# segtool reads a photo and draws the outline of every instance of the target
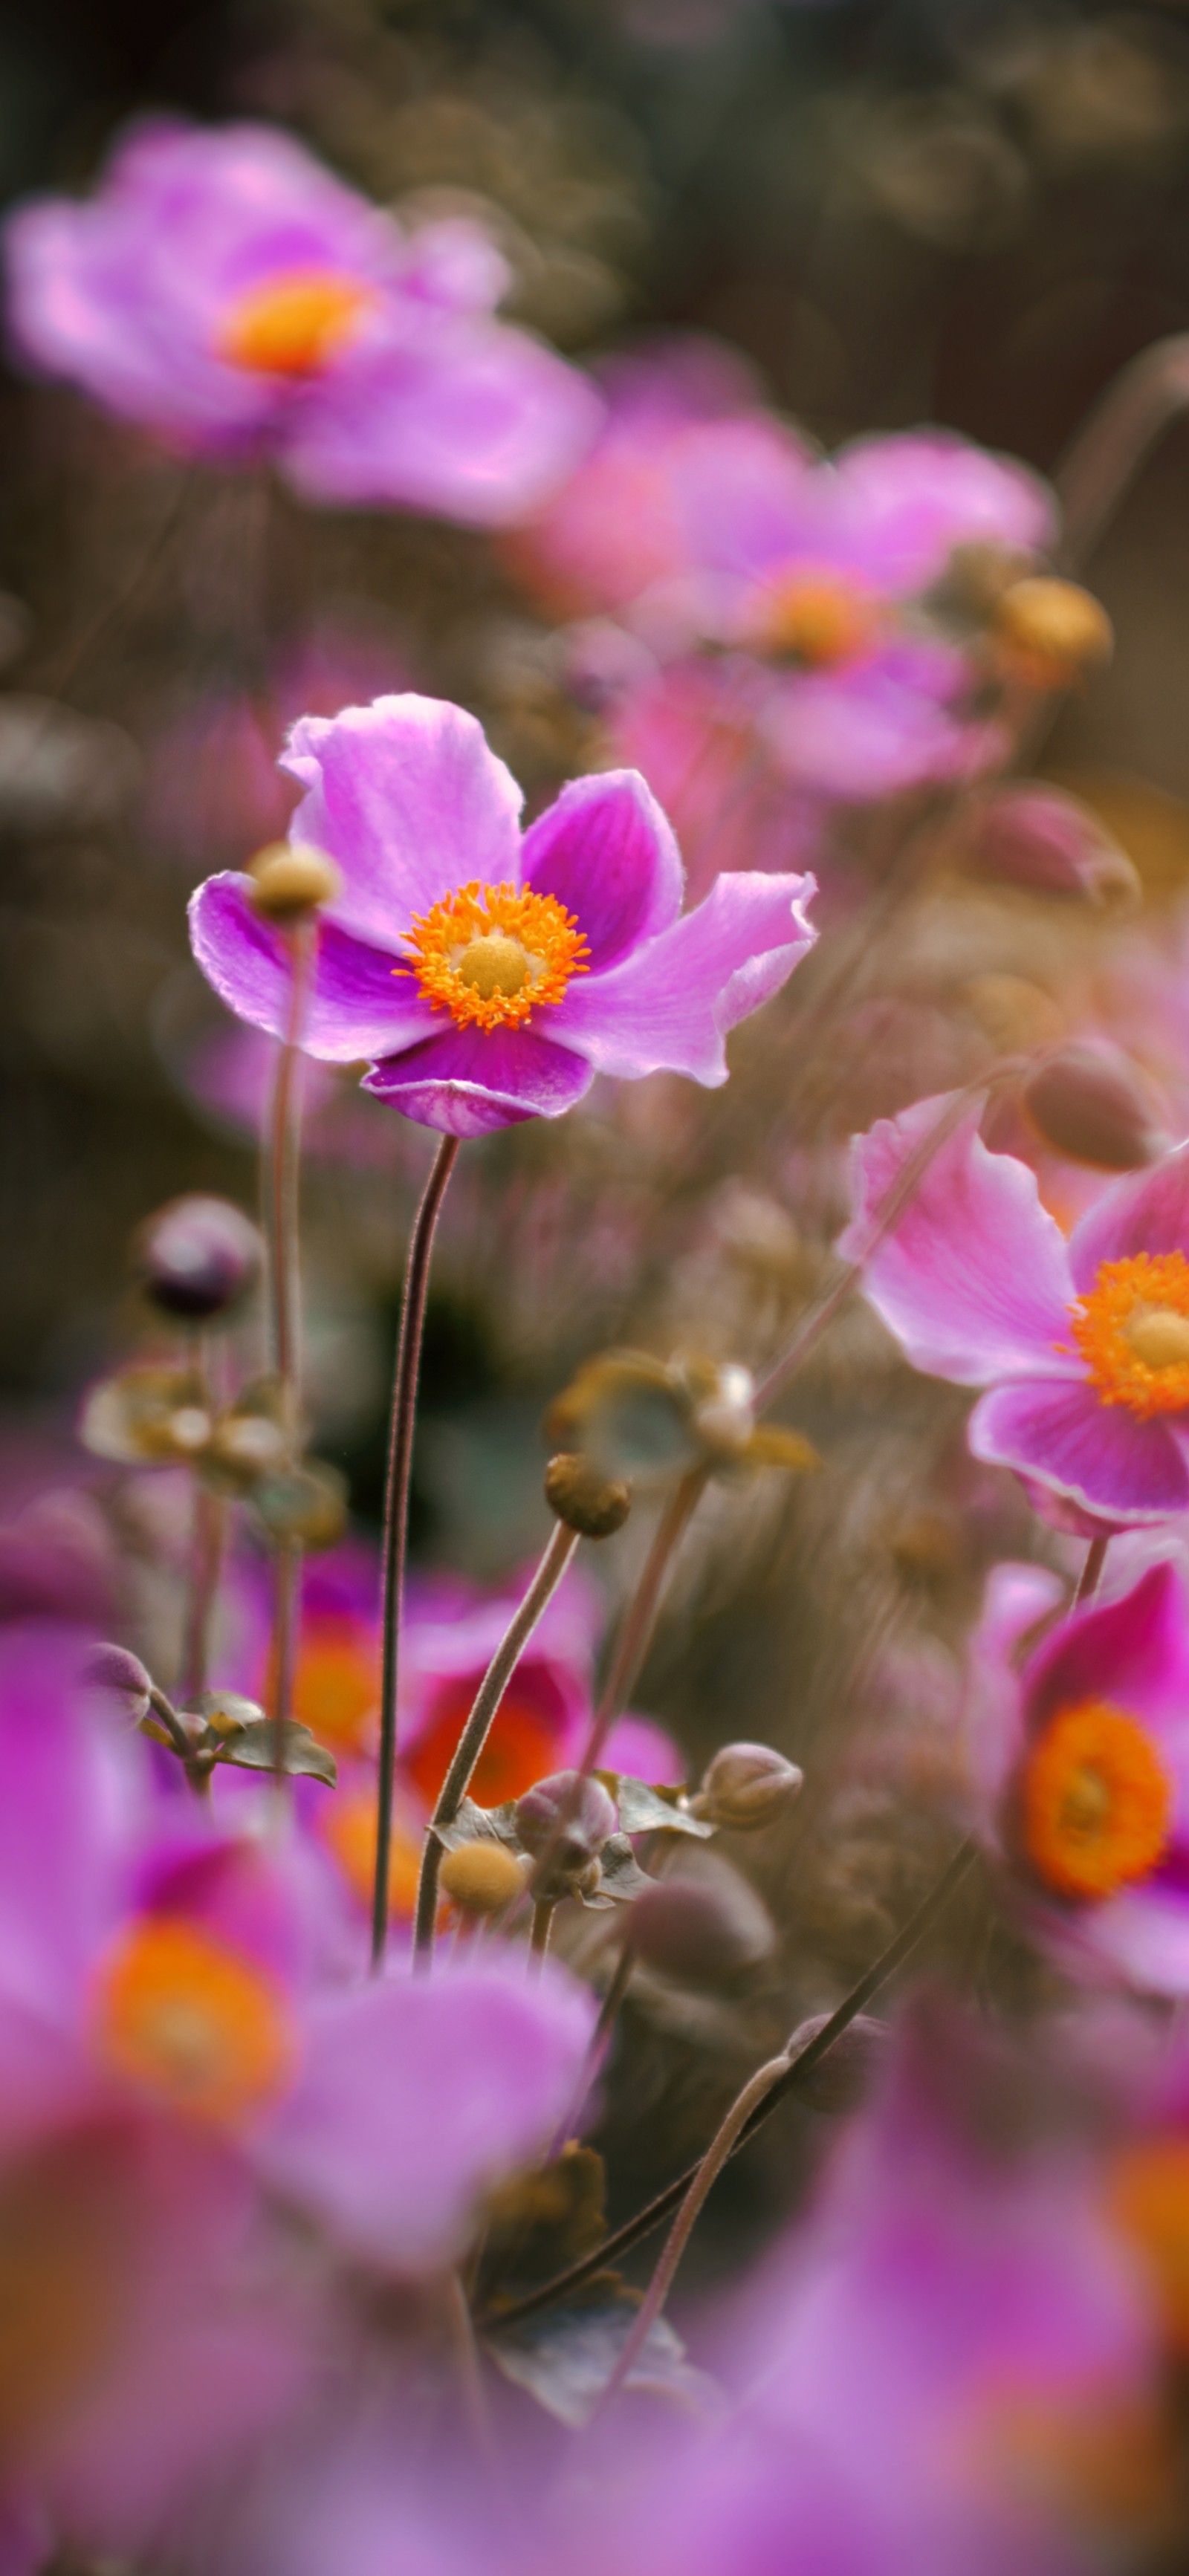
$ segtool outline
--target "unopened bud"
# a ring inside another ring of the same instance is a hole
[[[1069,687],[1109,662],[1114,643],[1110,620],[1099,602],[1081,586],[1051,576],[1032,576],[1009,586],[996,605],[993,630],[1003,656],[1014,674],[1031,688],[1049,690]]]
[[[753,1830],[771,1823],[792,1801],[803,1787],[803,1772],[772,1747],[742,1740],[722,1748],[713,1758],[691,1804],[694,1813],[703,1820],[725,1830]]]
[[[859,2015],[846,2027],[819,2061],[796,2084],[797,2097],[818,2112],[837,2115],[853,2110],[862,2098],[885,2050],[888,2036],[886,2026],[871,2017]],[[813,2016],[800,2025],[789,2044],[789,2057],[797,2060],[832,2018],[825,2013]]]
[[[592,1462],[580,1454],[562,1452],[550,1459],[544,1481],[545,1497],[559,1521],[582,1536],[595,1540],[609,1537],[624,1525],[631,1508],[631,1488],[624,1482],[608,1480]]]
[[[342,885],[339,871],[321,851],[305,844],[275,843],[261,850],[249,864],[252,906],[262,917],[283,924],[295,923],[336,898]]]
[[[255,1285],[262,1263],[262,1242],[257,1228],[239,1208],[219,1197],[195,1194],[177,1198],[144,1223],[134,1239],[133,1258],[144,1294],[161,1313],[184,1322],[205,1323],[231,1308]]]
[[[95,1645],[88,1656],[85,1668],[85,1679],[94,1686],[117,1695],[126,1706],[131,1721],[138,1726],[148,1714],[152,1687],[151,1676],[139,1658],[119,1644],[105,1642]]]
[[[672,1875],[649,1886],[634,1902],[631,1915],[631,1940],[641,1962],[663,1974],[693,1986],[731,1979],[761,1961],[773,1949],[773,1925],[757,1895],[737,1873],[721,1866],[711,1874]]]
[[[1068,1047],[1042,1064],[1024,1085],[1023,1100],[1031,1119],[1047,1143],[1060,1153],[1097,1168],[1118,1171],[1134,1169],[1158,1159],[1169,1143],[1157,1123],[1149,1096],[1137,1073],[1123,1055],[1100,1053],[1088,1047]]]
[[[571,1891],[577,1882],[585,1880],[600,1851],[619,1825],[615,1802],[599,1780],[567,1769],[538,1782],[518,1800],[515,1813],[517,1833],[524,1849],[535,1859],[548,1859],[548,1883],[533,1890],[539,1896],[552,1898]]]
[[[1140,894],[1140,879],[1131,862],[1091,810],[1074,797],[1048,786],[1027,783],[1002,789],[974,809],[967,848],[972,859],[986,873],[1044,894],[1068,895],[1102,906],[1135,904]]]
[[[500,1911],[522,1892],[525,1881],[514,1854],[498,1842],[474,1840],[444,1854],[440,1870],[440,1887],[452,1901],[469,1912],[489,1915]]]

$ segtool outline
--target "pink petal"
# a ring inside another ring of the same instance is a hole
[[[351,1063],[418,1042],[434,1024],[431,1010],[411,977],[398,972],[398,954],[370,946],[327,918],[320,925],[314,975],[301,1020],[300,1043],[306,1053],[330,1062]],[[282,934],[261,919],[251,904],[246,876],[228,872],[207,880],[190,900],[191,940],[197,962],[218,995],[238,1017],[278,1038],[288,1033],[292,986],[291,953]]]
[[[1081,1951],[1080,1965],[1094,1959],[1115,1972],[1140,1991],[1171,1996],[1189,1995],[1189,1900],[1182,1891],[1162,1888],[1158,1881],[1121,1892],[1108,1902],[1082,1911],[1068,1929],[1071,1957]]]
[[[818,935],[802,909],[815,890],[813,877],[740,873],[719,877],[703,903],[609,972],[576,979],[548,1020],[551,1038],[584,1054],[597,1071],[630,1080],[664,1068],[683,1073],[711,1087],[727,1080],[724,1040],[727,1032],[779,989]]]
[[[531,1117],[557,1117],[567,1112],[589,1087],[593,1070],[583,1059],[521,1027],[492,1031],[453,1028],[375,1066],[363,1087],[419,1123],[462,1137],[478,1136]]]
[[[968,1435],[973,1455],[1048,1483],[1099,1518],[1105,1528],[1158,1521],[1189,1507],[1189,1474],[1176,1439],[1159,1419],[1140,1423],[1124,1407],[1105,1405],[1087,1382],[1065,1382],[1055,1378],[999,1386],[983,1397],[971,1416]]]
[[[290,837],[326,851],[343,875],[345,890],[330,912],[338,924],[381,948],[397,949],[414,918],[454,889],[474,880],[520,882],[519,814],[523,796],[504,764],[490,751],[477,719],[449,703],[410,693],[379,698],[367,707],[348,707],[332,718],[304,717],[293,728],[281,765],[308,791],[293,818]]]
[[[1183,1144],[1143,1171],[1128,1175],[1107,1188],[1077,1225],[1069,1244],[1071,1271],[1079,1291],[1090,1289],[1101,1262],[1121,1260],[1139,1254],[1178,1251],[1189,1257],[1189,1144]]]
[[[667,818],[640,774],[626,770],[581,778],[564,787],[556,801],[526,834],[523,851],[524,880],[537,892],[552,895],[576,917],[589,947],[592,968],[603,972],[640,944],[668,928],[680,915],[684,880],[679,850]]]
[[[883,1241],[874,1240],[881,1209],[886,1211],[923,1143],[944,1118],[950,1102],[943,1096],[920,1102],[895,1120],[880,1121],[854,1148],[859,1205],[837,1248],[850,1261],[868,1260],[863,1290],[916,1367],[959,1383],[979,1385],[1004,1375],[1052,1378],[1080,1375],[1081,1363],[1059,1347],[1070,1340],[1069,1309],[1073,1296],[1063,1239],[1053,1218],[1041,1207],[1034,1174],[1012,1157],[989,1154],[976,1133],[984,1104],[978,1099],[922,1170],[893,1229]]]

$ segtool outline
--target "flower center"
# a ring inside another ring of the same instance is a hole
[[[341,1750],[360,1751],[372,1735],[379,1694],[378,1664],[374,1638],[366,1627],[352,1618],[325,1614],[308,1619],[293,1681],[293,1714],[323,1742]],[[271,1666],[264,1698],[269,1705],[276,1672]]]
[[[1102,1899],[1151,1873],[1168,1845],[1173,1799],[1172,1782],[1140,1720],[1101,1701],[1087,1701],[1058,1711],[1031,1752],[1024,1772],[1022,1796],[1024,1842],[1030,1858],[1041,1876],[1062,1895]]]
[[[375,291],[352,278],[330,270],[309,269],[285,272],[239,295],[225,312],[219,333],[219,354],[232,364],[256,372],[298,377],[315,373],[355,338],[364,318],[376,301]]]
[[[757,649],[782,660],[792,660],[811,668],[830,669],[853,659],[871,645],[879,617],[875,603],[843,578],[827,574],[788,574],[776,576],[757,593],[752,605],[750,625]]]
[[[396,971],[413,974],[434,1008],[445,1007],[459,1027],[475,1025],[486,1030],[525,1023],[536,1006],[560,1002],[572,976],[588,971],[587,945],[574,919],[555,898],[519,890],[508,884],[482,886],[476,881],[449,895],[412,923],[408,939],[415,953],[413,963]]]
[[[96,1999],[96,2034],[101,2054],[115,2073],[185,2113],[218,2123],[233,2123],[277,2094],[291,2071],[296,2047],[283,1997],[263,1971],[195,1926],[173,1918],[145,1919],[119,1941],[101,1970]]]
[[[1124,1404],[1139,1420],[1189,1407],[1189,1263],[1180,1251],[1157,1255],[1141,1254],[1100,1265],[1093,1288],[1071,1312],[1073,1336],[1101,1398],[1107,1404]]]
[[[323,1837],[349,1886],[361,1903],[371,1907],[376,1865],[376,1793],[373,1785],[338,1792],[329,1803],[322,1828]],[[421,1836],[397,1815],[393,1819],[389,1864],[389,1913],[400,1921],[413,1919],[420,1872]]]

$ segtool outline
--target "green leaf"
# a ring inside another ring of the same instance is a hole
[[[238,1693],[204,1690],[196,1695],[184,1713],[199,1716],[216,1735],[229,1738],[242,1732],[245,1728],[265,1723],[265,1712],[258,1703]]]
[[[604,1910],[611,1904],[632,1901],[655,1882],[639,1867],[627,1835],[620,1833],[609,1838],[599,1853],[600,1874],[596,1888],[589,1894],[579,1891],[581,1903],[592,1910]]]
[[[686,1834],[699,1839],[709,1839],[713,1834],[714,1828],[688,1811],[680,1802],[684,1794],[680,1788],[657,1788],[631,1775],[602,1770],[594,1774],[607,1788],[617,1805],[621,1831],[629,1835],[649,1831],[665,1831]]]
[[[331,1788],[337,1784],[337,1766],[331,1752],[318,1742],[307,1727],[291,1720],[283,1728],[283,1768],[287,1775],[314,1777]],[[276,1769],[277,1731],[272,1721],[266,1719],[257,1724],[249,1724],[222,1745],[216,1758],[233,1766],[271,1772]]]
[[[454,1823],[436,1829],[439,1842],[445,1850],[455,1850],[465,1843],[492,1840],[520,1856],[521,1848],[516,1826],[516,1802],[511,1801],[489,1810],[464,1797]]]

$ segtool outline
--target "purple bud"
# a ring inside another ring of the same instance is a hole
[[[567,1769],[536,1783],[516,1804],[516,1827],[523,1848],[536,1859],[550,1853],[551,1876],[567,1881],[588,1867],[618,1826],[616,1804],[600,1781]]]
[[[103,1641],[95,1645],[87,1656],[85,1679],[94,1686],[115,1693],[126,1704],[129,1716],[135,1724],[140,1724],[149,1711],[152,1682],[147,1669],[133,1653],[118,1644]]]
[[[1147,1087],[1128,1059],[1119,1052],[1072,1046],[1049,1057],[1026,1082],[1022,1094],[1025,1107],[1045,1141],[1062,1154],[1095,1167],[1115,1171],[1130,1170],[1155,1161],[1165,1151],[1170,1140],[1160,1130]]]
[[[721,1863],[712,1870],[670,1876],[653,1884],[636,1899],[631,1914],[631,1937],[639,1958],[647,1965],[685,1984],[698,1985],[728,1980],[767,1957],[773,1946],[773,1926],[758,1896],[737,1873]]]
[[[693,1804],[696,1815],[721,1829],[751,1830],[768,1824],[792,1802],[804,1784],[801,1770],[769,1746],[744,1740],[724,1746],[712,1759]]]
[[[171,1201],[140,1228],[134,1244],[134,1261],[145,1295],[160,1312],[182,1322],[201,1323],[220,1315],[246,1295],[259,1275],[263,1250],[257,1228],[239,1208],[218,1197],[194,1194]]]
[[[887,2026],[868,2016],[859,2015],[849,2024],[817,2064],[796,2085],[797,2097],[818,2113],[843,2114],[857,2107],[876,2069],[887,2042]],[[823,2029],[831,2016],[824,2013],[807,2018],[798,2028],[789,2044],[789,2056],[795,2061]]]
[[[987,873],[1044,893],[1066,894],[1102,905],[1136,900],[1140,888],[1135,869],[1096,816],[1075,798],[1047,786],[1026,783],[1004,789],[991,797],[976,815],[970,853]]]

